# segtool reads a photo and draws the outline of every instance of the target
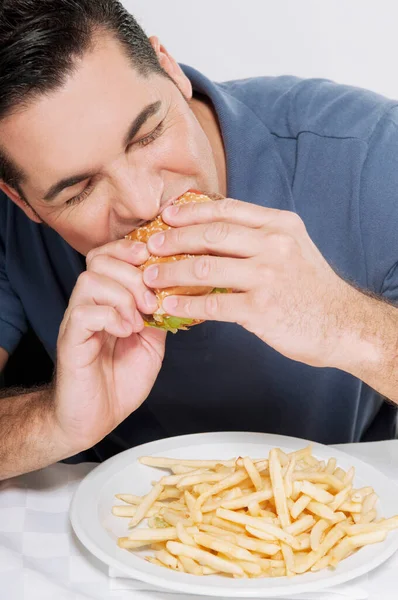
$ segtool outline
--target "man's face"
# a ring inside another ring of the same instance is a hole
[[[91,249],[122,237],[144,222],[157,216],[162,209],[189,188],[218,192],[218,179],[213,153],[207,137],[178,87],[165,77],[152,73],[147,79],[140,76],[114,40],[108,39],[81,60],[76,71],[61,89],[41,97],[24,110],[11,115],[0,124],[0,139],[5,140],[4,149],[27,176],[21,187],[23,194],[39,217],[83,255]],[[163,65],[177,82],[186,97],[191,95],[190,84],[171,58],[162,54]]]

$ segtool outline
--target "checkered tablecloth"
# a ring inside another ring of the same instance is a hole
[[[169,600],[173,597],[186,600],[189,596],[165,593],[127,579],[113,579],[109,577],[108,568],[85,550],[72,531],[68,512],[73,493],[79,483],[95,465],[85,463],[78,465],[56,464],[43,470],[25,475],[0,483],[0,600]],[[319,600],[340,600],[344,598],[368,598],[372,600],[392,600],[398,598],[398,555],[394,557],[364,578],[340,589],[340,595],[328,593],[305,596]],[[343,450],[364,459],[378,467],[393,479],[398,481],[398,440],[369,444],[347,445],[339,446]]]

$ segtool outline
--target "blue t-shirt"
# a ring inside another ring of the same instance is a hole
[[[292,76],[258,78],[215,84],[191,67],[183,67],[196,91],[209,97],[217,111],[227,154],[228,195],[257,205],[295,211],[301,216],[311,237],[325,258],[342,277],[365,289],[396,302],[398,295],[398,103],[371,92],[340,85],[324,80],[301,80]],[[164,363],[153,389],[145,403],[95,448],[95,459],[102,459],[122,449],[160,437],[213,430],[240,430],[278,433],[306,438],[324,443],[336,443],[393,437],[395,429],[395,410],[363,382],[344,372],[330,368],[315,368],[287,359],[238,325],[208,322],[188,331],[168,336]],[[31,221],[4,194],[0,201],[0,345],[11,353],[18,343],[29,322],[54,360],[59,326],[77,278],[85,267],[84,259],[53,230]]]

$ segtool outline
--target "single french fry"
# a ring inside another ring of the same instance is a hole
[[[357,503],[345,501],[340,507],[339,510],[344,512],[357,513],[362,513],[362,509],[363,505],[362,503]]]
[[[141,503],[138,507],[136,512],[131,522],[132,526],[136,526],[145,518],[147,511],[151,508],[152,504],[156,501],[162,492],[164,488],[162,484],[157,484],[143,499]]]
[[[134,517],[136,514],[138,509],[138,505],[134,505],[128,504],[130,505],[116,505],[112,507],[112,514],[119,517],[130,518]],[[157,514],[160,509],[156,507],[148,509],[146,516],[151,517]]]
[[[245,527],[239,524],[230,522],[220,518],[221,517],[213,516],[211,520],[211,524],[213,525],[234,533],[239,533],[243,534],[246,532]]]
[[[294,574],[294,567],[295,563],[294,558],[294,554],[292,548],[288,544],[282,543],[281,548],[285,562],[286,574],[288,577],[292,577]]]
[[[275,451],[277,454],[281,467],[283,467],[287,466],[289,462],[289,458],[287,454],[281,449],[280,448],[276,448]]]
[[[131,541],[148,541],[148,543],[156,541],[163,541],[174,540],[178,538],[176,528],[174,527],[167,527],[169,528],[155,529],[137,529],[131,532],[127,538]],[[190,534],[199,532],[196,527],[189,527],[186,531]]]
[[[351,501],[354,502],[363,502],[364,498],[368,495],[374,492],[373,488],[368,486],[369,487],[365,487],[355,490],[353,490],[351,497]]]
[[[231,559],[242,560],[250,562],[256,562],[257,558],[250,553],[250,551],[240,547],[235,544],[223,539],[204,533],[199,533],[194,535],[195,542],[200,546],[225,554]]]
[[[164,486],[176,486],[181,481],[187,477],[187,474],[183,473],[185,474],[173,475],[165,476],[161,478],[159,483]],[[200,468],[193,471],[188,475],[191,477],[202,474],[208,474],[209,470],[206,468]]]
[[[305,480],[314,483],[328,483],[330,486],[340,492],[344,487],[343,482],[335,476],[325,472],[318,472],[306,471],[302,471],[297,471],[292,475],[293,481],[301,481]]]
[[[312,500],[312,498],[308,496],[304,495],[302,495],[295,502],[290,510],[291,515],[293,519],[297,519],[305,509]]]
[[[235,559],[236,564],[238,564],[244,571],[246,573],[251,576],[257,576],[261,574],[262,570],[260,565],[256,563],[252,562],[244,561]]]
[[[228,475],[234,473],[230,469],[227,473],[223,472],[204,472],[200,474],[193,475],[193,474],[188,475],[184,475],[180,481],[176,485],[178,489],[186,488],[203,483],[211,483],[218,482],[224,479]]]
[[[348,537],[345,537],[330,551],[329,556],[329,565],[332,567],[336,567],[339,562],[347,557],[353,552],[353,547]]]
[[[346,472],[342,469],[339,467],[337,467],[334,472],[333,475],[343,482],[344,479],[346,475]]]
[[[181,513],[175,512],[169,509],[161,509],[161,518],[172,526],[175,527],[179,521],[184,525],[188,526],[192,526],[194,522],[191,518],[181,516]]]
[[[119,547],[121,548],[128,549],[137,549],[150,544],[151,542],[147,540],[145,541],[137,541],[131,540],[127,537],[120,537],[117,542]]]
[[[334,473],[336,466],[336,459],[332,457],[328,460],[328,462],[325,469],[327,473],[332,474]]]
[[[312,515],[305,515],[296,521],[292,524],[284,528],[284,531],[294,536],[300,535],[300,534],[304,533],[314,526],[315,520]]]
[[[261,510],[259,504],[256,502],[251,502],[248,506],[248,511],[250,515],[256,517],[260,517],[261,515]]]
[[[350,468],[346,473],[343,479],[344,486],[346,486],[353,483],[351,482],[353,481],[355,474],[355,469],[354,467],[350,467]]]
[[[213,468],[220,464],[229,467],[235,467],[235,459],[225,460],[208,460],[192,459],[188,460],[171,458],[159,457],[144,456],[139,458],[139,463],[149,466],[161,468],[169,468],[173,466],[180,465],[195,468]]]
[[[177,522],[176,527],[176,531],[178,539],[184,544],[189,545],[195,546],[196,544],[193,537],[189,534],[184,526],[181,522]]]
[[[334,511],[338,510],[341,506],[341,505],[347,501],[351,492],[351,485],[348,485],[335,495],[334,499],[333,500],[329,505],[330,508]]]
[[[275,501],[278,516],[282,527],[284,528],[291,524],[291,520],[287,505],[287,500],[285,490],[284,481],[282,477],[280,458],[281,453],[274,449],[272,449],[269,454],[269,466],[272,488],[273,494]],[[286,456],[287,461],[289,460]]]
[[[159,497],[159,500],[162,501],[172,499],[180,499],[183,493],[174,486],[165,486],[164,490]]]
[[[171,465],[169,468],[173,474],[179,475],[180,474],[185,474],[190,473],[196,468],[182,465],[174,464],[176,465]]]
[[[187,546],[178,542],[168,541],[166,546],[168,551],[172,554],[178,556],[186,556],[195,560],[200,564],[204,566],[208,566],[218,571],[234,575],[243,575],[244,573],[243,569],[238,565],[233,562],[222,559],[209,552],[191,546]]]
[[[293,484],[292,475],[294,471],[296,464],[296,459],[294,456],[289,459],[289,461],[288,465],[284,479],[285,490],[285,494],[288,500],[290,499],[293,493]]]
[[[360,524],[351,525],[344,528],[348,536],[353,536],[358,534],[367,533],[383,530],[388,531],[398,528],[398,516],[382,520],[378,523]]]
[[[310,535],[309,533],[303,533],[295,537],[299,543],[300,551],[309,550],[311,550],[311,546]]]
[[[341,513],[337,513],[333,511],[330,507],[314,500],[313,500],[307,505],[307,510],[320,517],[320,518],[328,520],[334,523],[338,522],[345,519],[345,515]]]
[[[304,458],[312,454],[312,447],[313,446],[309,445],[308,446],[298,450],[291,452],[287,455],[290,459],[294,457],[296,462],[298,462]]]
[[[175,570],[178,570],[178,561],[176,557],[172,555],[164,549],[163,549],[159,551],[156,551],[154,555],[157,560],[161,562],[166,566],[171,568]]]
[[[376,519],[377,515],[377,511],[374,509],[363,515],[361,515],[360,514],[359,523],[364,524],[370,523],[374,521]]]
[[[361,506],[361,511],[360,511],[362,516],[367,514],[370,511],[374,509],[378,500],[378,495],[373,492],[365,497]]]
[[[327,491],[321,489],[312,483],[308,481],[301,481],[301,491],[304,495],[309,496],[320,503],[327,504],[331,503],[335,497]]]
[[[262,488],[262,481],[261,476],[255,465],[252,460],[248,457],[243,457],[243,465],[246,471],[256,490],[256,491],[260,491]]]
[[[324,569],[328,567],[330,563],[330,556],[326,555],[314,564],[311,568],[311,572],[316,572]]]
[[[274,495],[271,489],[267,489],[257,492],[256,492],[231,500],[222,501],[221,506],[223,508],[234,510],[246,507],[252,502],[262,502],[269,499]]]
[[[190,574],[199,576],[204,575],[203,567],[200,566],[196,561],[191,558],[184,556],[180,555],[179,558],[184,568],[185,572]]]
[[[313,527],[310,533],[310,541],[311,549],[314,551],[318,550],[321,543],[322,537],[325,532],[330,526],[330,522],[321,518]]]

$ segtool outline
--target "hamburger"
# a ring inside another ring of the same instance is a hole
[[[162,302],[164,298],[170,295],[191,295],[199,296],[214,293],[223,293],[229,291],[221,288],[211,288],[203,286],[178,286],[162,289],[155,289],[154,292],[158,301],[158,309],[151,315],[142,315],[146,326],[154,327],[175,333],[179,330],[186,330],[192,326],[204,322],[196,319],[182,318],[166,314],[162,306]],[[128,234],[126,238],[133,241],[146,243],[151,236],[165,230],[173,228],[165,223],[160,214],[159,216]],[[177,199],[173,204],[185,204],[191,202],[197,202],[201,203],[215,201],[224,197],[216,193],[207,195],[196,191],[190,190]],[[152,256],[140,267],[142,271],[149,266],[156,263],[173,262],[193,257],[187,253],[178,255],[164,257]]]

